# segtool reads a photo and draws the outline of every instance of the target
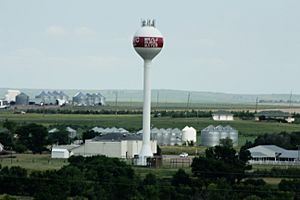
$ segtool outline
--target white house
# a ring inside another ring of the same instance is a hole
[[[233,114],[227,111],[219,111],[212,113],[213,120],[218,121],[233,121],[234,119]]]

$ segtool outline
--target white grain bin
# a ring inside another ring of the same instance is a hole
[[[182,129],[182,142],[189,142],[193,141],[195,145],[196,142],[197,132],[193,127],[190,127],[186,126],[186,127]]]

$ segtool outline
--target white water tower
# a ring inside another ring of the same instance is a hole
[[[143,115],[143,140],[141,152],[139,154],[138,165],[146,165],[147,157],[154,157],[151,149],[150,138],[150,130],[151,98],[150,75],[150,67],[152,59],[160,52],[163,46],[163,37],[159,30],[155,28],[155,20],[142,20],[142,26],[135,34],[133,40],[133,45],[136,52],[141,56],[144,61],[144,92]]]

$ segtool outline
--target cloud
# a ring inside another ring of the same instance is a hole
[[[49,26],[46,31],[47,34],[53,36],[65,36],[67,33],[64,27],[60,26],[58,26],[52,25],[54,26]]]
[[[82,26],[78,28],[76,29],[75,29],[74,33],[79,36],[86,37],[96,36],[97,32],[96,34],[96,31],[90,28],[85,26]]]

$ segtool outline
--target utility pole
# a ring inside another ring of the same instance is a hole
[[[190,100],[190,92],[188,92],[187,106],[186,111],[186,117],[188,117],[189,108]]]

